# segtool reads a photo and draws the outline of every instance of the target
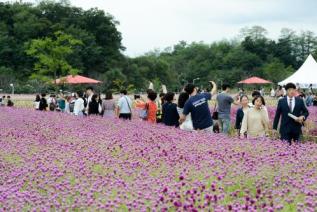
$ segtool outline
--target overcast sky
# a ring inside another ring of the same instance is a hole
[[[317,0],[209,0],[71,0],[71,4],[87,9],[93,7],[97,7],[113,15],[121,24],[117,27],[122,34],[123,40],[123,44],[127,49],[125,53],[130,56],[136,56],[157,48],[162,49],[175,44],[182,39],[189,42],[196,41],[203,41],[207,43],[224,39],[231,39],[238,35],[241,28],[248,26],[259,25],[267,29],[271,38],[277,38],[282,28],[287,27],[298,31],[305,30],[309,30],[317,32]],[[23,2],[29,1],[33,0],[23,0]]]

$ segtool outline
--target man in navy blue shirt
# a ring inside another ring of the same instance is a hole
[[[210,81],[213,87],[211,93],[204,93],[198,94],[197,89],[193,84],[189,84],[185,87],[185,91],[190,95],[190,97],[187,101],[184,106],[183,114],[181,115],[180,120],[181,124],[185,120],[187,115],[191,114],[194,129],[197,130],[201,130],[209,132],[213,132],[213,123],[209,108],[208,101],[211,100],[212,96],[213,95],[217,93],[217,87],[215,83],[216,82]]]

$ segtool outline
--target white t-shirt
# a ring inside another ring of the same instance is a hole
[[[49,97],[47,100],[47,104],[50,105],[52,102],[52,97]]]
[[[122,96],[119,100],[117,106],[118,106],[120,110],[120,114],[128,114],[132,113],[132,103],[131,99],[127,96]]]
[[[84,104],[84,100],[82,98],[78,98],[75,102],[74,109],[74,114],[77,115],[81,114],[84,109],[85,109]]]

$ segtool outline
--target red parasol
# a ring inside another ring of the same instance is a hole
[[[247,79],[246,79],[242,81],[238,82],[238,84],[270,84],[273,82],[269,81],[268,81],[264,79],[257,77],[252,77]]]
[[[73,75],[68,75],[68,76],[60,78],[56,80],[56,84],[87,84],[97,84],[102,82],[100,81],[86,77],[78,75],[72,76]]]

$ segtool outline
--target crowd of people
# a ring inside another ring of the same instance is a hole
[[[88,87],[85,92],[79,91],[70,95],[66,96],[62,93],[58,95],[52,94],[47,98],[45,93],[36,96],[34,103],[34,109],[42,111],[58,111],[76,115],[76,116],[95,115],[100,115],[103,111],[105,116],[112,114],[112,110],[115,105],[111,92],[106,94],[106,99],[103,101],[99,95],[94,93],[94,89],[92,87]],[[110,111],[109,105],[109,100],[113,103]]]
[[[307,107],[314,105],[314,95],[312,89],[308,91],[308,96],[303,92],[299,90],[295,84],[289,83],[283,87],[278,87],[277,90],[272,89],[270,96],[279,99],[275,116],[273,123],[270,123],[268,112],[264,96],[264,89],[254,90],[250,98],[242,88],[237,94],[231,94],[231,89],[229,84],[222,84],[222,91],[218,92],[216,82],[210,81],[210,86],[205,93],[192,84],[186,85],[180,94],[169,92],[157,94],[154,90],[150,89],[147,92],[147,98],[145,99],[140,95],[134,95],[134,99],[131,98],[126,90],[120,91],[120,97],[115,99],[111,91],[106,92],[103,98],[94,91],[93,87],[87,87],[85,92],[79,91],[70,95],[59,94],[57,95],[53,94],[48,96],[44,93],[36,96],[34,103],[34,109],[41,111],[57,111],[66,113],[81,117],[88,116],[102,116],[108,118],[119,118],[125,120],[131,120],[133,115],[138,114],[138,118],[153,124],[158,123],[188,131],[200,131],[210,133],[215,133],[232,134],[234,128],[238,137],[244,138],[246,137],[250,138],[267,137],[273,129],[273,135],[278,136],[277,128],[279,128],[280,139],[290,142],[299,142],[302,131],[302,127],[309,114]],[[3,96],[0,100],[0,106],[7,106],[12,107],[14,104],[9,96]],[[234,126],[231,126],[231,109],[232,105],[238,106]],[[215,102],[215,106],[211,109],[209,102],[214,96]]]

